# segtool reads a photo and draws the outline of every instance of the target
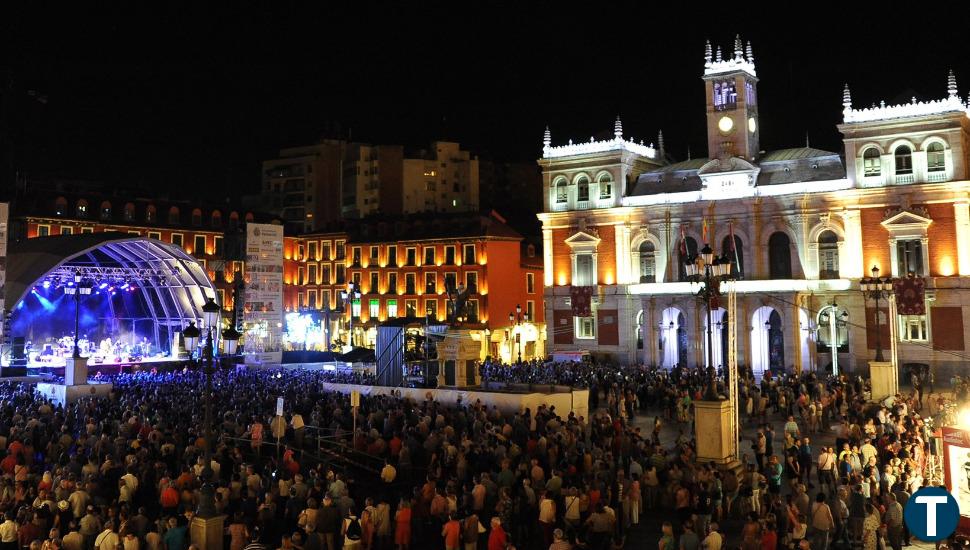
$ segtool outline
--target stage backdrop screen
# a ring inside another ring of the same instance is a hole
[[[280,363],[282,359],[281,339],[282,335],[283,269],[283,227],[277,225],[247,223],[246,261],[246,277],[243,327],[245,336],[244,351],[247,363]]]

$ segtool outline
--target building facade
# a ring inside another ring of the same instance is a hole
[[[970,208],[967,147],[970,130],[967,105],[960,99],[952,73],[943,100],[855,109],[847,86],[843,93],[844,154],[803,147],[762,152],[755,62],[751,47],[737,40],[728,55],[706,48],[702,80],[705,90],[709,157],[671,163],[664,160],[662,136],[656,148],[626,141],[618,118],[612,140],[553,146],[548,129],[543,139],[543,214],[544,288],[550,350],[587,350],[623,361],[665,366],[725,365],[728,346],[727,314],[722,301],[708,318],[705,304],[695,296],[701,285],[688,281],[686,266],[706,244],[730,264],[737,296],[736,343],[740,363],[760,373],[768,369],[864,371],[878,343],[889,352],[891,336],[899,363],[928,363],[942,374],[960,366],[970,324],[965,293],[970,284]],[[873,266],[884,276],[926,278],[925,315],[890,318],[886,300],[877,305],[862,294],[859,279],[870,276]],[[593,287],[590,312],[575,307],[575,287]]]
[[[523,238],[494,213],[490,216],[468,215],[435,216],[433,220],[410,217],[380,222],[362,221],[336,233],[315,233],[287,238],[284,247],[284,306],[287,311],[317,311],[327,321],[331,344],[350,341],[348,333],[352,328],[354,345],[373,348],[378,323],[394,318],[446,320],[452,305],[446,289],[462,287],[469,289],[465,324],[482,343],[482,356],[499,357],[506,361],[542,357],[544,353],[544,306],[541,286],[542,262],[533,247],[523,245]],[[346,294],[348,283],[354,283],[361,294],[360,299],[347,303]]]
[[[324,140],[317,144],[280,150],[279,158],[263,161],[261,204],[264,208],[305,232],[324,231],[346,218],[361,218],[376,214],[395,216],[427,212],[473,212],[479,209],[479,170],[477,157],[462,149],[458,143],[440,141],[431,143],[430,148],[407,154],[401,145],[375,145],[337,140]]]

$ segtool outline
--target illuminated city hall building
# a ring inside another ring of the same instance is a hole
[[[855,108],[847,85],[843,92],[844,155],[806,147],[764,151],[760,147],[758,76],[751,47],[737,39],[731,52],[706,50],[702,80],[706,91],[708,157],[667,163],[661,135],[656,146],[626,140],[618,118],[613,139],[553,145],[547,128],[540,162],[544,184],[543,245],[545,308],[550,351],[585,350],[618,360],[667,367],[708,363],[706,306],[695,294],[701,286],[687,281],[685,263],[707,244],[731,263],[737,295],[737,361],[759,374],[768,369],[831,371],[834,351],[840,371],[865,372],[879,341],[889,356],[890,333],[896,334],[898,363],[929,363],[939,375],[958,365],[969,338],[965,290],[970,282],[970,184],[967,172],[968,106],[960,99],[952,72],[943,99]],[[867,300],[859,286],[875,265],[882,276],[903,277],[910,272],[925,279],[925,315],[897,316],[890,328],[887,301]],[[726,299],[711,314],[711,354],[716,367],[727,363]],[[574,287],[593,287],[589,315],[574,315]]]

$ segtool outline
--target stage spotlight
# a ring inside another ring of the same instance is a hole
[[[108,287],[108,283],[104,283],[104,282],[100,284],[98,288],[100,289],[104,289]]]
[[[121,287],[120,286],[121,290],[126,290],[128,289],[130,285],[126,282]]]
[[[49,289],[51,285],[51,284],[50,280],[45,280],[43,283],[43,288],[45,289]]]

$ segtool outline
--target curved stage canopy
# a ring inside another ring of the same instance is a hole
[[[113,363],[154,358],[169,358],[173,339],[190,320],[199,323],[203,317],[201,308],[209,296],[217,300],[217,292],[202,266],[179,246],[150,239],[111,233],[99,233],[35,238],[10,247],[7,260],[6,306],[10,315],[10,336],[26,338],[30,360],[55,364],[66,351],[71,351],[75,320],[75,299],[78,303],[79,339],[83,341],[82,355],[93,357],[94,362]],[[90,289],[90,293],[76,292],[78,287]]]

